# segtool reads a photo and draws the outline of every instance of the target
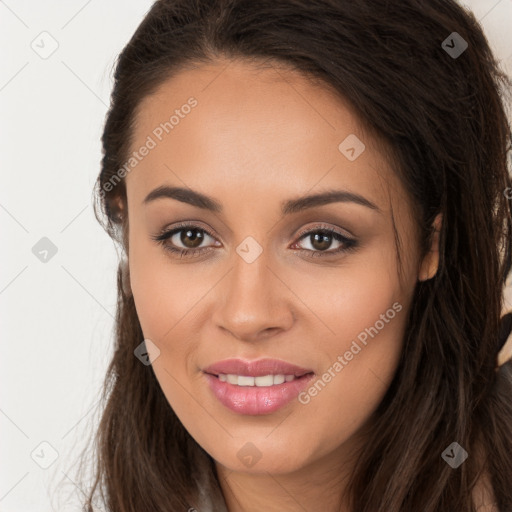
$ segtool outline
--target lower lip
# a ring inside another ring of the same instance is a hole
[[[260,415],[272,413],[285,405],[295,398],[308,384],[310,380],[314,377],[313,373],[297,378],[292,381],[272,386],[240,386],[220,381],[217,376],[205,373],[209,386],[215,396],[224,406],[237,413],[249,415]]]

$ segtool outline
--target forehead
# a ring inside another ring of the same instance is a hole
[[[203,191],[217,191],[219,197],[234,190],[284,197],[301,195],[312,189],[340,187],[369,196],[385,210],[388,192],[382,187],[382,181],[396,180],[375,140],[364,133],[356,115],[349,104],[327,87],[312,83],[299,73],[271,65],[263,69],[242,61],[219,61],[215,63],[185,69],[163,83],[156,91],[141,102],[138,107],[131,151],[137,151],[144,146],[151,147],[126,176],[129,201],[140,203],[148,192],[163,184],[186,186]],[[347,159],[345,139],[362,152],[355,160]]]

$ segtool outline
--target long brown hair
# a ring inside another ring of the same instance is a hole
[[[474,15],[451,0],[257,0],[156,0],[117,60],[113,92],[102,139],[104,152],[96,189],[96,217],[127,255],[126,186],[120,170],[128,159],[137,109],[142,99],[187,65],[213,62],[218,56],[285,65],[330,87],[351,104],[367,129],[385,143],[391,161],[417,208],[416,218],[422,237],[422,252],[428,251],[435,215],[442,213],[439,270],[434,278],[417,284],[407,325],[403,353],[390,388],[372,418],[369,435],[349,483],[351,505],[356,512],[475,511],[470,491],[483,473],[488,474],[499,511],[512,511],[512,363],[495,370],[505,281],[511,266],[512,209],[505,190],[512,190],[506,161],[512,138],[505,105],[512,83],[501,70]],[[126,261],[120,261],[114,354],[103,387],[104,408],[95,440],[96,476],[85,506],[88,511],[98,489],[108,510],[115,512],[167,512],[200,507],[198,481],[203,482],[217,511],[225,506],[212,458],[192,439],[167,402],[151,367],[140,364],[133,351],[144,339],[128,284]],[[455,441],[469,453],[468,459],[455,470],[445,463],[440,454]],[[458,37],[459,56],[452,52]]]

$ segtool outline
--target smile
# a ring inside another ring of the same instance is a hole
[[[256,377],[251,376],[228,374],[219,374],[218,377],[221,382],[227,382],[234,385],[241,386],[253,386],[262,387],[278,385],[283,383],[292,381],[296,378],[295,375],[287,375],[281,374],[260,376]]]
[[[311,373],[298,377],[292,376],[291,380],[277,384],[267,385],[256,385],[248,382],[254,382],[259,377],[254,377],[231,375],[232,379],[236,379],[238,383],[234,384],[227,381],[228,376],[226,374],[226,381],[221,380],[222,377],[205,373],[209,388],[217,400],[224,406],[235,413],[247,415],[259,415],[270,414],[280,409],[293,400],[308,386],[315,374]],[[281,380],[282,375],[262,376],[263,379],[270,377]]]

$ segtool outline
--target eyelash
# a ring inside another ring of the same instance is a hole
[[[346,237],[337,231],[325,226],[317,226],[315,228],[303,231],[298,234],[298,241],[304,238],[308,235],[319,233],[331,235],[335,240],[343,244],[339,249],[328,251],[322,251],[306,249],[297,249],[301,254],[308,253],[307,256],[311,258],[332,256],[344,252],[349,252],[355,250],[358,245],[357,240]],[[208,230],[193,224],[184,223],[180,223],[171,230],[163,230],[160,234],[150,237],[155,241],[164,247],[164,249],[173,254],[177,254],[181,258],[194,252],[199,252],[203,254],[210,252],[214,248],[183,249],[179,249],[165,242],[176,234],[188,229],[205,233],[212,238],[216,237]]]

